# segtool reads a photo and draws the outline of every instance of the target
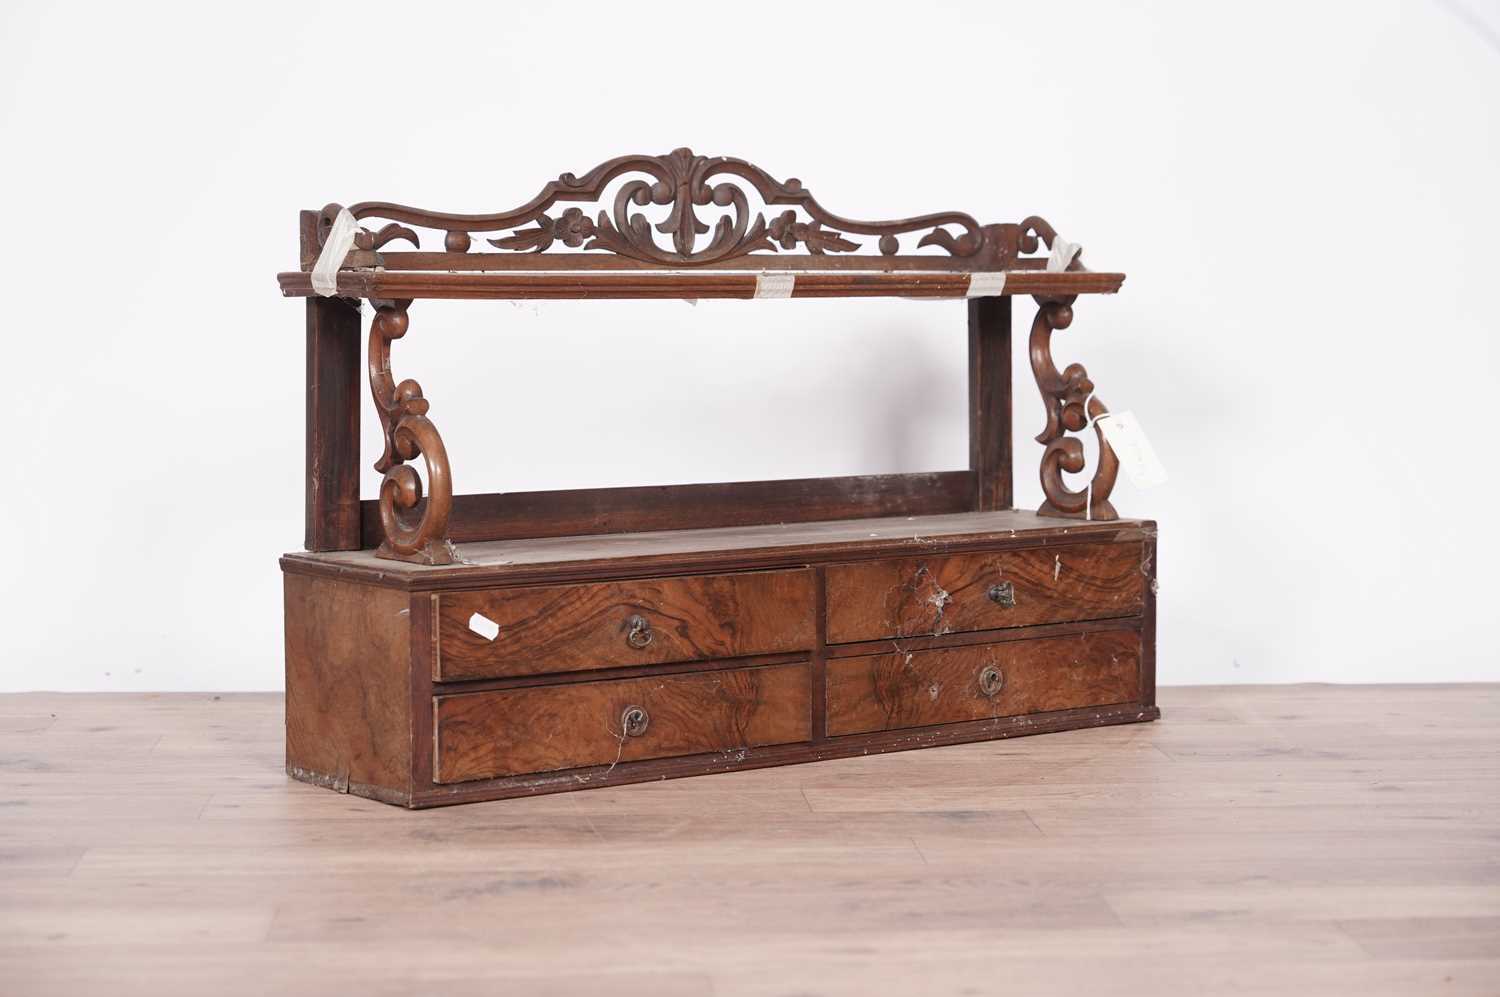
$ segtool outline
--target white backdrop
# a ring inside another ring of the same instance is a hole
[[[70,6],[11,2],[3,22],[4,362],[8,415],[0,690],[276,689],[282,684],[279,554],[302,541],[303,305],[279,298],[274,273],[296,266],[296,210],[379,198],[456,211],[502,210],[527,199],[547,180],[624,152],[732,154],[805,182],[832,211],[860,218],[960,209],[992,222],[1043,214],[1098,267],[1130,274],[1121,296],[1083,301],[1057,355],[1086,362],[1106,403],[1137,412],[1173,477],[1145,494],[1121,482],[1117,507],[1161,522],[1160,677],[1163,683],[1500,679],[1494,635],[1497,470],[1490,426],[1497,392],[1495,282],[1500,270],[1500,19],[1492,8],[1435,3],[1066,5],[992,2],[774,7],[606,3],[433,5]],[[418,303],[394,366],[424,383],[463,492],[961,468],[966,463],[964,309],[960,302]],[[1018,504],[1035,507],[1040,410],[1017,339]],[[365,463],[376,456],[367,404]]]

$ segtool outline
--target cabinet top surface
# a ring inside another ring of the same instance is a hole
[[[1042,517],[1030,512],[1007,510],[936,515],[479,542],[459,544],[460,562],[449,565],[427,566],[376,558],[374,550],[288,553],[280,561],[285,572],[331,575],[370,584],[417,590],[473,587],[544,579],[561,581],[679,571],[749,569],[799,563],[868,557],[929,554],[1000,545],[1031,546],[1087,542],[1121,542],[1155,537],[1155,523],[1148,520],[1088,521]]]
[[[859,220],[830,213],[795,177],[781,180],[741,158],[700,156],[683,147],[663,155],[628,155],[605,161],[581,176],[564,172],[524,205],[493,214],[457,214],[373,200],[302,212],[300,269],[277,275],[284,296],[324,293],[371,298],[474,298],[823,297],[860,296],[963,297],[970,293],[1060,295],[1117,292],[1125,275],[1090,271],[1081,262],[1081,251],[1038,215],[1013,223],[982,224],[965,212],[948,211],[880,221]],[[757,273],[796,273],[796,283],[778,280],[776,293],[757,293]],[[326,272],[332,284],[314,290],[314,270]]]

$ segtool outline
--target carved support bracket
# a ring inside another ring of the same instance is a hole
[[[384,474],[379,493],[379,509],[384,535],[375,556],[430,565],[453,564],[458,554],[447,536],[447,525],[452,506],[453,490],[446,450],[437,429],[427,417],[429,405],[418,382],[409,378],[396,384],[390,370],[390,342],[405,335],[408,327],[409,300],[377,301],[368,344],[368,367],[371,390],[383,428],[384,452],[374,468]],[[420,454],[426,465],[429,492],[424,504],[421,479],[409,463]]]
[[[1082,364],[1073,363],[1059,373],[1051,356],[1051,333],[1071,325],[1073,297],[1054,300],[1037,299],[1039,308],[1031,329],[1029,348],[1032,367],[1047,413],[1047,426],[1035,439],[1045,445],[1039,476],[1046,499],[1038,511],[1039,515],[1082,519],[1113,520],[1119,517],[1109,500],[1119,469],[1118,459],[1096,421],[1109,410],[1094,394],[1094,386]],[[1085,459],[1082,441],[1065,433],[1083,431],[1092,420],[1097,437],[1098,463],[1088,489],[1074,491],[1064,483],[1063,472],[1076,473],[1084,471]]]

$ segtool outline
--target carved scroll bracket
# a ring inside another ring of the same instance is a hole
[[[405,335],[408,327],[409,300],[377,301],[368,344],[368,367],[371,390],[384,432],[384,452],[374,468],[384,474],[378,502],[384,537],[375,554],[379,557],[432,565],[450,564],[457,560],[457,551],[447,537],[447,525],[452,506],[453,490],[446,450],[437,429],[427,417],[429,406],[417,381],[408,378],[396,384],[390,370],[390,342]],[[424,504],[421,478],[409,463],[420,454],[426,465],[429,493]]]
[[[1119,517],[1109,500],[1119,469],[1118,459],[1096,421],[1109,410],[1094,394],[1094,386],[1082,364],[1073,363],[1059,373],[1051,356],[1051,335],[1054,330],[1065,329],[1072,323],[1074,296],[1060,299],[1037,299],[1039,309],[1031,330],[1029,345],[1031,364],[1047,413],[1047,425],[1036,441],[1045,445],[1040,471],[1041,483],[1046,499],[1038,511],[1039,515],[1082,519],[1113,520]],[[1083,490],[1071,490],[1063,480],[1063,473],[1081,473],[1086,465],[1082,440],[1065,434],[1081,432],[1093,421],[1098,443],[1098,462],[1089,487]]]

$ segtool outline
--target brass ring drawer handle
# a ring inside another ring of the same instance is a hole
[[[627,632],[626,641],[632,647],[638,649],[644,649],[652,643],[654,636],[649,623],[645,618],[639,615],[633,615],[626,619]]]
[[[1005,581],[990,586],[987,593],[990,600],[1003,608],[1013,608],[1016,604],[1013,582]]]
[[[980,671],[978,679],[979,689],[984,696],[992,698],[1001,692],[1004,686],[1004,676],[999,667],[990,664]]]
[[[626,736],[639,737],[645,733],[649,725],[650,719],[647,710],[640,706],[628,706],[624,711],[621,718],[621,726]]]

